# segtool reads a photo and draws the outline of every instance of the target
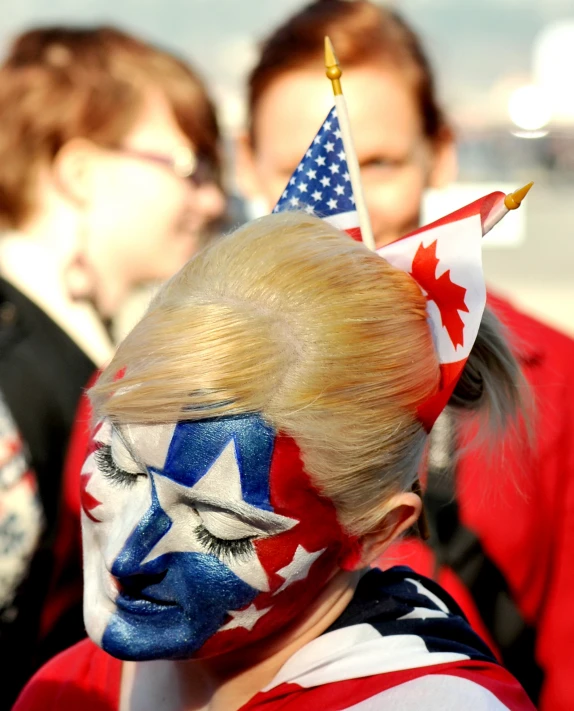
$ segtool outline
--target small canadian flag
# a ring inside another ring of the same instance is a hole
[[[504,193],[494,192],[431,224],[423,227],[378,250],[378,254],[394,266],[410,274],[417,282],[426,296],[428,320],[441,368],[441,384],[437,393],[418,408],[418,415],[426,429],[430,429],[450,398],[476,339],[486,303],[486,292],[482,264],[482,237],[508,210]]]

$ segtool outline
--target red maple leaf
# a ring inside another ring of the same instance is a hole
[[[459,312],[469,312],[465,302],[466,288],[452,282],[450,275],[450,270],[445,271],[438,279],[436,275],[436,270],[439,260],[436,256],[436,240],[425,248],[421,242],[413,260],[411,274],[417,282],[427,293],[427,299],[435,302],[441,315],[442,324],[446,329],[454,347],[463,344],[463,336],[464,324]]]
[[[87,474],[82,474],[80,478],[80,495],[82,508],[89,519],[95,522],[101,522],[90,511],[102,503],[86,490],[91,477],[91,473]]]

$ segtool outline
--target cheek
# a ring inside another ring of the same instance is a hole
[[[257,541],[255,545],[258,558],[268,575],[269,591],[259,593],[250,606],[241,612],[249,622],[248,628],[222,629],[200,649],[199,656],[209,656],[232,650],[275,634],[307,613],[331,577],[338,569],[347,565],[356,554],[357,541],[345,534],[338,522],[334,507],[329,501],[319,495],[302,467],[297,447],[293,440],[283,436],[277,438],[271,472],[271,501],[274,511],[299,521],[292,529],[274,537]]]
[[[418,227],[422,199],[426,182],[423,170],[418,167],[410,166],[395,172],[392,176],[378,179],[374,176],[365,181],[365,196],[378,246],[397,238]],[[382,236],[384,241],[378,242]]]
[[[86,556],[93,555],[103,556],[106,567],[110,569],[123,547],[127,539],[151,505],[151,497],[149,479],[143,478],[136,480],[136,484],[130,487],[117,486],[108,480],[98,469],[93,462],[93,455],[90,455],[82,472],[81,481],[82,530],[83,544]]]
[[[256,159],[255,166],[255,175],[259,194],[265,201],[270,211],[273,208],[284,191],[291,176],[291,173],[284,173],[276,169],[273,161],[269,161],[264,157]]]
[[[338,567],[341,549],[340,545],[327,544],[326,548],[314,549],[313,545],[294,544],[293,540],[284,540],[282,535],[256,544],[257,554],[266,570],[275,569],[274,573],[269,574],[270,591],[259,593],[246,608],[232,614],[231,622],[226,622],[215,635],[206,642],[195,656],[201,658],[223,654],[275,635],[300,618],[308,611]]]
[[[188,189],[184,182],[151,166],[130,166],[122,170],[117,170],[106,179],[100,180],[95,189],[91,209],[94,225],[98,239],[106,240],[111,250],[115,249],[119,253],[128,249],[135,260],[158,237],[165,239],[175,228],[186,206]]]

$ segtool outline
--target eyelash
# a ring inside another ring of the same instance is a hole
[[[196,528],[196,534],[199,541],[209,552],[221,560],[229,560],[234,558],[244,560],[250,557],[254,552],[253,542],[251,537],[233,540],[221,539],[213,535],[203,524],[199,524]]]
[[[228,560],[235,558],[245,560],[255,552],[251,537],[231,540],[221,539],[213,535],[202,523],[196,527],[196,534],[199,541],[209,552],[221,560]],[[135,484],[137,479],[145,474],[136,474],[127,472],[117,467],[113,459],[110,445],[105,445],[97,449],[94,455],[98,466],[104,476],[120,486],[131,487]]]
[[[98,467],[105,477],[112,481],[114,484],[125,487],[132,487],[136,482],[139,477],[146,476],[142,473],[138,474],[126,472],[118,467],[115,463],[112,456],[110,445],[105,445],[96,450],[94,456]]]

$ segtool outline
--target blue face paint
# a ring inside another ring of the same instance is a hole
[[[181,422],[174,426],[151,426],[147,429],[126,428],[114,451],[114,435],[96,460],[100,463],[88,485],[96,492],[101,505],[96,509],[98,516],[86,524],[100,551],[117,539],[125,541],[109,568],[116,593],[110,596],[114,611],[108,615],[99,642],[108,653],[123,659],[189,658],[229,620],[231,611],[243,610],[263,591],[269,591],[268,579],[251,540],[291,529],[298,521],[275,514],[269,500],[269,474],[275,434],[257,415],[209,421]],[[90,552],[85,529],[84,536],[87,562],[87,586],[99,593],[91,578]],[[137,472],[137,460],[147,467],[148,472]],[[165,451],[157,455],[164,441]],[[86,599],[95,597],[91,591]]]
[[[189,422],[180,422],[176,426],[162,473],[176,482],[192,487],[206,472],[230,441],[234,441],[241,480],[241,486],[244,500],[251,505],[267,510],[273,511],[269,500],[269,472],[275,436],[275,432],[259,417],[255,416],[223,418],[216,420]]]
[[[133,604],[123,596],[117,599],[118,610],[112,617],[105,631],[102,641],[103,649],[114,656],[127,660],[147,660],[161,658],[189,658],[223,625],[228,611],[242,608],[254,599],[259,593],[238,578],[222,563],[210,555],[180,553],[161,557],[161,565],[167,570],[162,582],[145,587],[143,592],[152,599],[174,599],[173,606],[151,604],[147,606],[137,601]]]
[[[140,564],[172,526],[172,521],[159,504],[155,484],[152,478],[152,505],[128,539],[111,571],[120,584],[120,592],[116,600],[117,609],[106,629],[102,641],[103,650],[122,659],[143,660],[154,658],[185,658],[191,656],[223,624],[228,611],[243,607],[254,599],[259,591],[244,583],[213,555],[196,553],[171,553],[162,555],[145,564]]]

